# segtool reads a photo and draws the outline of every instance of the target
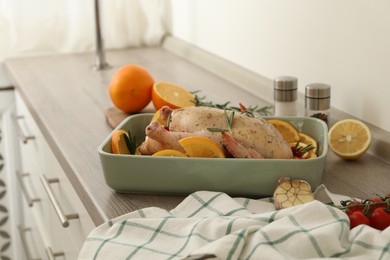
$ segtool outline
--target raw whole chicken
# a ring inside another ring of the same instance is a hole
[[[146,138],[139,148],[139,152],[144,155],[150,155],[158,151],[165,149],[175,149],[183,152],[183,149],[177,141],[183,138],[190,136],[206,136],[214,141],[229,155],[238,158],[255,158],[278,159],[292,159],[292,154],[291,147],[283,138],[279,131],[271,124],[261,118],[256,118],[237,112],[234,115],[229,131],[216,132],[210,131],[210,128],[219,129],[228,129],[227,116],[231,116],[231,111],[225,111],[221,109],[206,107],[189,107],[172,110],[168,107],[163,107],[160,111],[160,116],[167,120],[170,120],[169,129],[156,121],[152,121],[146,128]]]

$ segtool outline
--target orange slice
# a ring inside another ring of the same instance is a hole
[[[129,137],[128,133],[124,130],[117,130],[112,134],[111,143],[111,147],[112,153],[117,154],[130,154],[130,152],[125,141],[124,136],[125,134],[128,138]]]
[[[195,100],[193,95],[186,89],[180,86],[173,83],[167,82],[158,82],[153,85],[152,91],[152,101],[155,108],[157,110],[166,105],[173,109],[192,106],[195,106]]]
[[[195,157],[218,158],[224,158],[225,156],[223,151],[219,146],[217,143],[206,137],[196,136],[190,136],[179,140],[180,145],[181,145],[189,157]]]
[[[176,150],[170,149],[165,149],[160,151],[159,151],[153,154],[152,156],[162,156],[179,157],[188,157],[188,156],[181,152]]]
[[[357,159],[363,155],[368,149],[370,145],[371,141],[371,134],[369,128],[362,122],[358,120],[352,119],[346,119],[339,121],[331,127],[328,133],[329,142],[329,146],[334,153],[343,159],[348,160],[353,160]]]
[[[156,121],[161,125],[165,126],[166,124],[166,120],[163,119],[160,113],[160,109],[156,111],[151,120],[152,121]]]
[[[272,124],[282,135],[285,141],[288,143],[296,142],[300,140],[299,132],[298,131],[293,125],[286,121],[275,119],[271,119],[267,121]]]
[[[307,134],[302,132],[299,132],[299,137],[300,137],[299,141],[308,145],[311,144],[314,149],[310,151],[312,153],[316,155],[317,154],[317,150],[318,144],[317,142],[314,138]]]

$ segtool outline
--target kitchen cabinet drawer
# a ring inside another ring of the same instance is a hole
[[[34,174],[43,170],[42,160],[43,162],[45,158],[42,158],[44,147],[44,138],[40,132],[38,127],[32,117],[32,116],[23,102],[20,95],[16,94],[15,97],[16,108],[16,112],[12,116],[20,145],[21,159],[22,166],[27,169]]]
[[[95,226],[72,186],[52,152],[48,149],[45,154],[48,172],[40,177],[42,181],[46,183],[47,188],[52,192],[53,198],[58,204],[59,208],[58,211],[55,210],[52,202],[52,213],[56,216],[53,216],[61,228],[69,234],[76,248],[80,250],[84,241],[90,232]],[[62,215],[66,216],[67,215],[71,218],[69,219],[64,218],[62,223],[58,215]]]
[[[44,230],[36,224],[38,223],[32,215],[31,209],[24,205],[23,223],[18,226],[22,248],[23,248],[24,254],[27,260],[32,259],[40,259],[45,260],[58,259],[77,259],[79,251],[75,248],[69,237],[66,235],[61,235],[62,230],[57,229],[58,225],[53,225],[53,223],[45,223],[45,228]],[[41,231],[49,230],[51,234],[56,234],[57,241],[53,241],[53,236],[49,237]]]
[[[38,230],[36,226],[26,225],[20,225],[18,227],[22,248],[23,246],[23,254],[27,260],[34,259],[47,259],[45,256],[43,243]]]
[[[20,163],[16,167],[16,174],[20,189],[32,215],[35,220],[36,225],[42,235],[44,240],[51,237],[48,230],[45,226],[52,221],[47,213],[48,209],[50,205],[39,179],[39,175],[45,171],[45,160],[44,155],[45,145],[45,141],[38,127],[17,91],[15,93],[16,112],[13,117],[15,128],[18,132],[19,158]]]
[[[23,193],[36,228],[41,234],[46,254],[64,255],[66,259],[76,259],[84,241],[91,230],[95,227],[91,219],[72,186],[29,111],[25,105],[18,92],[15,92],[17,117],[14,120],[20,136],[19,145],[20,164],[16,170],[20,188]]]
[[[33,259],[43,259],[41,260],[47,259],[45,253],[45,249],[41,233],[36,223],[28,206],[24,205],[22,208],[23,213],[22,220],[18,223],[18,227],[20,241],[23,251],[22,255],[28,260]]]

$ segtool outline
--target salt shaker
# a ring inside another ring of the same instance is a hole
[[[297,97],[297,78],[289,76],[280,76],[273,79],[274,86],[274,116],[297,116],[297,107],[296,103]]]
[[[327,123],[329,122],[330,110],[331,87],[329,85],[321,83],[315,83],[305,86],[305,115],[309,117],[313,117],[321,119]]]

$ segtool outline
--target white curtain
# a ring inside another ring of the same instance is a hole
[[[0,0],[0,61],[7,57],[25,55],[47,53],[86,52],[95,50],[95,29],[94,0]],[[124,48],[138,46],[149,46],[158,45],[165,32],[162,21],[162,10],[163,0],[100,0],[100,7],[102,26],[102,32],[106,49]]]

